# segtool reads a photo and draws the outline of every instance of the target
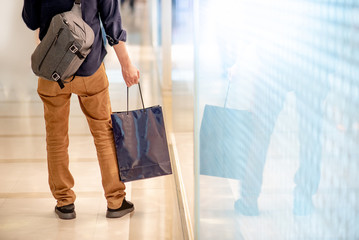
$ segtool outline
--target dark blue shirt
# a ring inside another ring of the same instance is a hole
[[[104,46],[100,24],[100,18],[103,24],[108,42],[112,46],[116,44],[120,41],[126,41],[126,31],[122,27],[118,0],[81,0],[82,15],[83,19],[94,31],[95,37],[92,50],[83,63],[75,75],[80,76],[90,76],[99,68],[107,52]],[[53,16],[59,13],[70,11],[74,4],[74,0],[24,0],[24,5],[22,15],[24,21],[29,28],[33,30],[40,28],[39,37],[41,41],[45,35]]]

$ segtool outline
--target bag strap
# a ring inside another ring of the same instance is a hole
[[[81,4],[81,0],[75,0],[73,7],[71,10],[73,12],[78,16],[81,18],[82,18]]]
[[[142,105],[144,112],[146,112],[146,110],[144,104],[142,93],[140,85],[140,82],[138,82],[139,91],[141,99]],[[127,110],[126,114],[128,115],[129,111],[129,87],[127,87]]]
[[[64,83],[68,83],[73,81],[75,77],[75,74],[70,81],[61,80],[61,76],[57,73],[55,71],[52,75],[52,79],[57,82],[61,89],[65,88]],[[81,18],[82,18],[81,5],[81,0],[75,0],[73,8],[70,10],[73,12],[78,16]],[[83,59],[84,58],[78,50],[77,46],[76,46],[73,44],[72,44],[69,49],[81,59]]]
[[[224,107],[225,109],[227,105],[229,90],[230,90],[231,80],[233,79],[230,78],[228,82],[227,90],[226,93],[224,105]]]

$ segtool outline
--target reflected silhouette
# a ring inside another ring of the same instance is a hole
[[[197,12],[198,25],[195,29],[197,41],[195,47],[196,58],[195,91],[195,174],[199,163],[201,176],[195,178],[198,223],[196,230],[201,237],[221,234],[223,239],[359,239],[358,184],[358,118],[359,94],[357,61],[359,52],[357,41],[358,31],[358,15],[353,3],[342,2],[334,4],[329,1],[234,1],[224,2],[208,0],[199,2]],[[235,117],[246,111],[251,115],[251,122]],[[229,79],[231,80],[227,106],[223,106]],[[203,172],[204,168],[216,156],[218,162],[207,167],[213,172]],[[238,233],[230,228],[233,221],[237,221]],[[250,137],[236,130],[242,127],[248,131]],[[213,135],[202,132],[204,124]],[[244,168],[236,169],[237,165],[246,162]],[[239,156],[247,156],[244,161]],[[242,215],[256,216],[260,217],[246,217]],[[235,57],[233,67],[233,53]]]
[[[293,213],[296,215],[306,215],[312,213],[313,209],[312,197],[316,192],[318,188],[320,178],[321,144],[320,138],[322,126],[321,121],[323,114],[323,101],[327,93],[327,85],[315,76],[315,74],[287,63],[287,68],[297,72],[297,79],[293,78],[288,78],[276,76],[275,69],[279,68],[274,64],[281,64],[281,60],[261,62],[264,56],[260,56],[255,58],[258,59],[257,66],[261,73],[256,76],[252,81],[253,88],[252,107],[253,120],[252,139],[252,143],[249,149],[248,158],[246,168],[240,189],[240,198],[235,203],[235,210],[245,215],[254,216],[259,214],[258,205],[258,198],[260,194],[263,180],[263,172],[269,145],[274,128],[280,112],[282,111],[287,92],[294,91],[296,98],[296,108],[298,115],[298,137],[300,145],[299,154],[299,167],[295,175],[294,181],[296,185],[294,192],[294,204]],[[238,79],[238,81],[246,81],[246,79]],[[239,65],[239,71],[244,71]],[[232,76],[236,79],[236,73]],[[254,51],[257,53],[262,51]]]

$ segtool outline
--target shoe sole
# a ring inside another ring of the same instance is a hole
[[[75,219],[76,217],[76,213],[75,211],[71,213],[63,213],[58,210],[55,207],[55,212],[58,216],[60,219],[67,220]]]
[[[129,213],[133,212],[135,208],[133,207],[131,208],[119,211],[113,212],[107,211],[106,216],[108,218],[119,218],[124,216]]]

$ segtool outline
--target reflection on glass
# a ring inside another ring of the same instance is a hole
[[[356,178],[359,173],[359,133],[359,69],[357,65],[359,57],[358,29],[359,25],[359,4],[354,1],[329,1],[280,0],[276,1],[254,0],[207,1],[199,0],[199,28],[195,31],[198,35],[197,94],[199,128],[199,148],[200,177],[199,222],[196,230],[200,239],[359,239],[359,183]]]

